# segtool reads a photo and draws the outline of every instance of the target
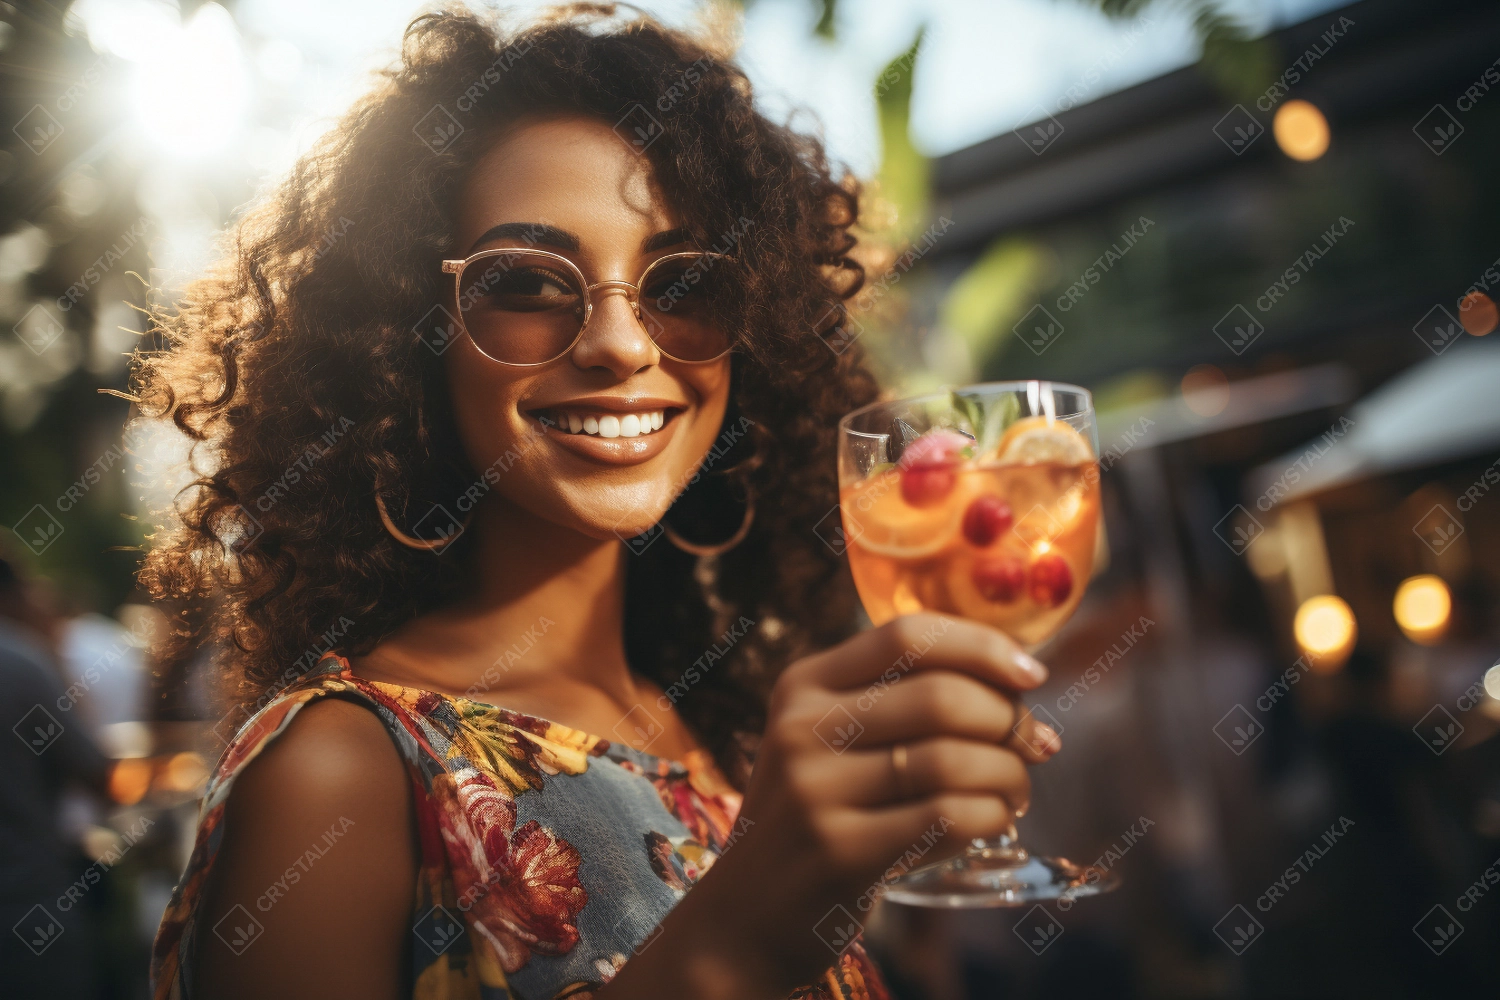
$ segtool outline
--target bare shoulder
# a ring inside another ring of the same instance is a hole
[[[301,708],[281,735],[262,750],[237,778],[225,808],[222,842],[202,902],[197,981],[206,996],[231,998],[277,996],[281,1000],[354,997],[393,998],[400,995],[416,878],[416,845],[407,771],[379,718],[361,705],[325,697]],[[210,932],[225,920],[226,933]]]

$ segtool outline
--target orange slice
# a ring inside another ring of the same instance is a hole
[[[1094,460],[1093,452],[1087,440],[1066,422],[1035,416],[1022,419],[1011,425],[1002,437],[996,451],[996,461],[1003,465],[1055,464],[1069,466],[1081,465]]]
[[[965,505],[960,499],[962,486],[956,486],[952,497],[937,505],[929,507],[913,507],[902,498],[900,471],[891,470],[872,477],[848,493],[843,499],[843,508],[852,542],[872,553],[892,558],[907,559],[925,558],[941,551],[956,538]]]

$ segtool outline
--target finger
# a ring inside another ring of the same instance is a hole
[[[840,692],[833,697],[863,728],[858,742],[866,746],[916,741],[941,734],[1000,744],[1009,739],[1022,711],[1013,699],[966,674],[949,671],[927,671],[859,692]]]
[[[859,808],[872,808],[951,793],[1000,795],[1016,810],[1024,812],[1030,801],[1030,783],[1025,762],[1015,753],[989,743],[943,736],[905,746],[903,767],[893,747],[852,752],[839,759],[830,757],[815,768],[811,788],[828,799]]]
[[[983,624],[949,616],[923,613],[903,616],[807,661],[807,677],[832,690],[864,689],[880,680],[889,684],[914,671],[949,670],[964,673],[1004,691],[1031,690],[1046,680],[1046,668],[1000,631]]]
[[[1059,734],[1049,725],[1038,719],[1029,708],[1021,707],[1019,717],[1012,727],[1010,736],[1001,744],[1017,754],[1030,765],[1045,762],[1062,749],[1062,742]]]

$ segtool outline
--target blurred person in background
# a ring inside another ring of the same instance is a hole
[[[55,644],[62,627],[58,618],[8,561],[0,558],[0,714],[16,738],[0,740],[0,919],[15,931],[0,943],[0,971],[6,998],[83,998],[95,996],[95,934],[90,906],[76,904],[64,894],[89,865],[89,861],[60,827],[60,799],[71,784],[102,794],[106,792],[110,765],[85,731],[58,707],[67,696],[57,665]]]
[[[1016,693],[1040,684],[1047,671],[997,631],[972,623],[914,615],[853,637],[854,597],[839,556],[809,529],[836,504],[836,421],[877,394],[859,347],[833,353],[818,334],[841,331],[864,271],[851,257],[859,185],[834,175],[818,141],[773,124],[755,110],[744,74],[695,37],[585,4],[512,34],[463,12],[422,16],[407,29],[401,61],[233,232],[226,261],[156,320],[169,349],[138,356],[135,384],[143,415],[169,418],[217,458],[156,537],[141,579],[180,612],[171,659],[188,664],[208,650],[249,713],[207,788],[195,849],[157,936],[152,974],[157,998],[389,998],[422,996],[886,998],[889,994],[847,914],[912,843],[928,843],[932,861],[1004,830],[1029,800],[1027,769],[1061,748],[1055,732],[1017,713]],[[912,673],[864,713],[859,745],[836,753],[814,725],[859,699],[897,661]]]

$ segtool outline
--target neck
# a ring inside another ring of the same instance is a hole
[[[404,682],[457,694],[472,689],[487,692],[529,687],[544,679],[550,684],[563,679],[585,684],[628,700],[633,688],[625,657],[623,640],[624,548],[618,539],[598,540],[541,518],[492,493],[479,506],[468,529],[476,546],[474,580],[469,593],[455,604],[411,622],[371,657],[369,673],[387,674]]]

